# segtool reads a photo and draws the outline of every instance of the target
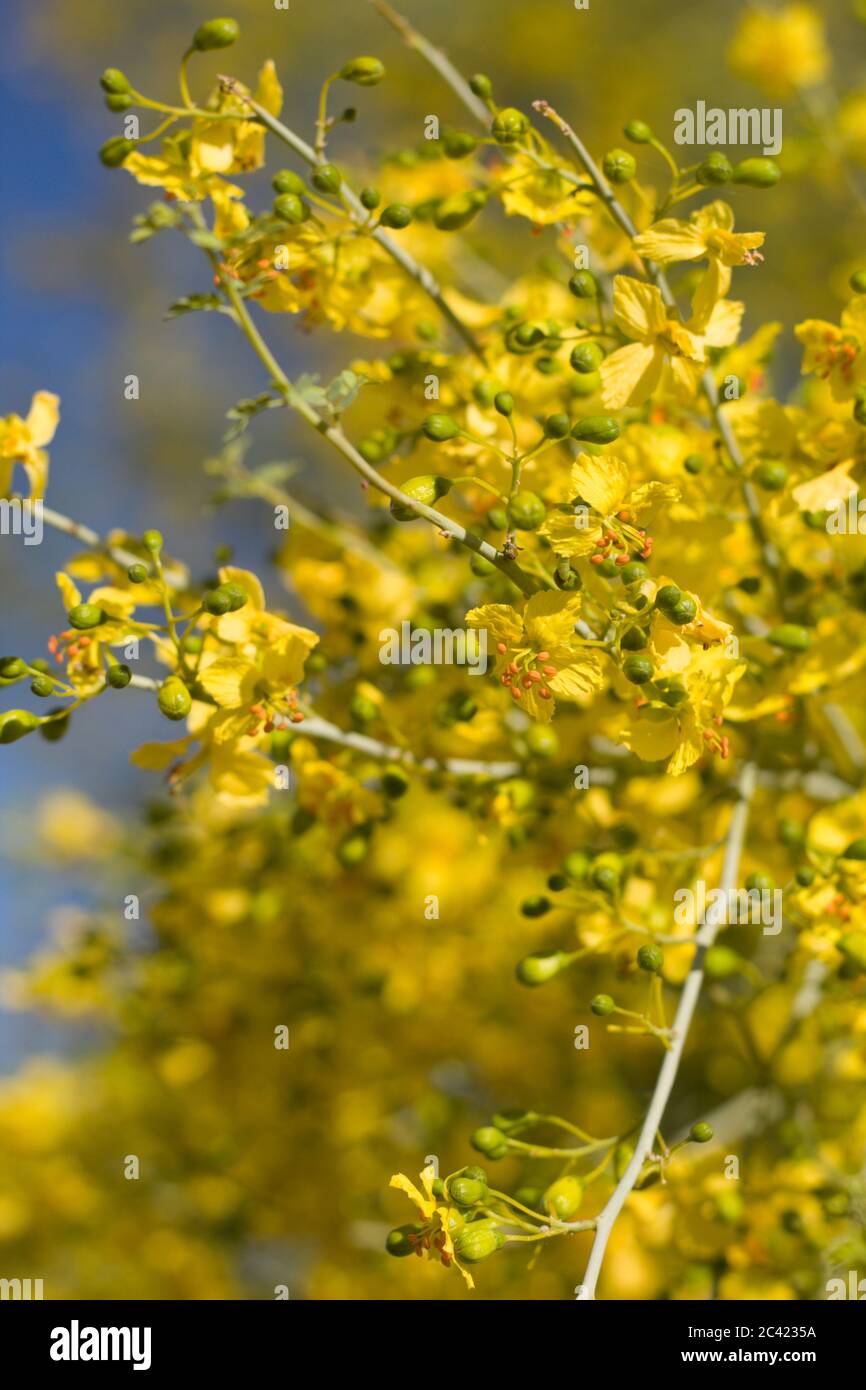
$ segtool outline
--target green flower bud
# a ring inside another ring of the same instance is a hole
[[[55,692],[55,683],[50,676],[44,674],[40,674],[33,677],[30,686],[31,693],[40,698],[44,698],[49,696]]]
[[[853,416],[857,423],[866,427],[866,390],[861,388],[857,393],[853,408]]]
[[[528,121],[525,115],[515,108],[504,108],[498,112],[493,121],[492,128],[492,133],[496,142],[505,145],[516,143],[525,135],[528,129]]]
[[[847,859],[852,859],[861,861],[866,860],[866,838],[858,838],[851,842],[840,857]]]
[[[158,554],[161,550],[163,546],[163,536],[158,530],[150,529],[143,533],[142,539],[144,546],[154,554]]]
[[[710,979],[724,979],[739,971],[743,959],[733,950],[725,945],[715,944],[708,949],[704,958],[704,971]]]
[[[397,764],[389,764],[384,770],[381,781],[382,790],[389,799],[394,800],[401,798],[409,789],[409,778],[403,769]]]
[[[448,492],[452,485],[450,480],[439,475],[419,475],[402,484],[401,491],[409,497],[430,507],[442,496]],[[417,515],[413,508],[393,498],[390,504],[390,511],[395,520],[403,522],[415,520]]]
[[[173,721],[183,720],[190,712],[192,699],[189,689],[178,677],[172,676],[164,681],[158,692],[158,707],[165,717]]]
[[[795,873],[796,882],[802,887],[809,887],[815,881],[816,873],[809,865],[799,867]]]
[[[525,738],[527,749],[534,756],[544,758],[553,758],[559,750],[559,738],[555,730],[548,725],[532,724],[526,731]]]
[[[39,725],[39,734],[45,741],[54,742],[60,741],[68,731],[71,716],[60,706],[50,711],[44,722]]]
[[[222,586],[204,594],[202,602],[205,611],[214,616],[221,616],[231,611],[231,597]]]
[[[273,212],[280,220],[290,225],[299,225],[308,220],[311,214],[310,206],[294,193],[280,194],[273,202]]]
[[[601,993],[595,996],[592,1000],[590,1006],[592,1012],[599,1017],[609,1016],[614,1010],[616,1006],[613,998],[609,995]]]
[[[623,132],[628,140],[637,144],[647,144],[653,137],[653,133],[649,125],[645,122],[641,120],[631,120],[625,126]]]
[[[617,147],[606,154],[602,162],[602,167],[605,175],[611,183],[618,185],[627,183],[635,176],[637,168],[635,159],[631,154]]]
[[[233,582],[228,582],[220,586],[220,591],[229,597],[230,603],[229,611],[233,612],[238,611],[246,605],[248,601],[248,595],[245,589],[239,583]]]
[[[567,957],[561,952],[552,952],[548,953],[533,953],[523,958],[516,967],[516,975],[519,982],[528,987],[537,987],[554,978],[567,963]]]
[[[649,571],[646,565],[639,561],[630,561],[619,570],[620,576],[623,583],[628,586],[641,582],[649,577]]]
[[[458,1258],[467,1263],[477,1263],[487,1258],[501,1248],[505,1242],[505,1238],[498,1230],[484,1222],[472,1222],[460,1230],[454,1241],[454,1250]]]
[[[471,155],[477,147],[477,139],[467,131],[447,129],[442,134],[442,143],[446,157],[453,160],[457,160]]]
[[[452,195],[445,198],[438,204],[433,218],[434,224],[440,231],[455,231],[467,226],[484,206],[487,199],[483,193],[473,191]]]
[[[40,719],[30,711],[13,709],[0,714],[0,744],[7,744],[15,742],[40,727]]]
[[[582,587],[582,581],[578,572],[572,568],[571,563],[566,557],[558,562],[554,571],[554,579],[558,589],[565,591],[572,591]]]
[[[791,817],[783,817],[778,820],[776,829],[780,842],[790,849],[800,849],[804,843],[806,838],[805,829],[801,822]]]
[[[494,398],[494,406],[497,412],[503,416],[508,417],[512,415],[514,408],[514,399],[512,393],[505,391],[497,393]]]
[[[379,204],[381,200],[381,195],[378,188],[371,186],[366,186],[360,190],[359,198],[364,208],[369,211],[373,211]]]
[[[698,454],[690,454],[684,459],[683,466],[686,472],[694,476],[701,474],[705,465],[703,457]]]
[[[600,444],[608,444],[613,442],[619,437],[620,429],[616,421],[608,416],[601,415],[582,418],[574,425],[571,432],[572,438],[578,441]]]
[[[377,705],[367,696],[360,694],[355,694],[349,704],[349,714],[354,721],[360,724],[370,723],[377,718],[378,712]]]
[[[505,1134],[495,1126],[485,1126],[478,1129],[471,1135],[470,1142],[472,1147],[492,1160],[496,1160],[505,1156],[508,1150],[507,1140]]]
[[[574,881],[582,881],[587,877],[591,863],[591,859],[584,851],[577,850],[569,852],[564,861],[563,868],[568,877]]]
[[[745,159],[734,166],[732,177],[734,183],[741,184],[757,188],[767,188],[776,184],[781,176],[781,171],[778,165],[770,158],[757,156]]]
[[[99,151],[99,158],[106,167],[113,168],[119,167],[133,150],[137,147],[137,142],[120,136],[111,138],[102,145]]]
[[[838,948],[848,962],[854,965],[860,971],[866,971],[866,932],[860,931],[845,934],[837,943]],[[2,734],[0,734],[0,741],[2,741]]]
[[[129,582],[137,585],[146,582],[149,576],[148,571],[145,565],[140,563],[134,563],[128,567],[127,576]]]
[[[408,226],[413,220],[412,210],[406,204],[394,203],[385,207],[379,218],[380,225],[390,229],[400,230]]]
[[[543,894],[524,900],[521,906],[521,914],[530,918],[534,918],[542,916],[549,912],[552,906],[549,900]]]
[[[239,35],[239,24],[232,18],[215,18],[200,25],[193,36],[192,47],[199,51],[204,51],[218,49],[230,46],[235,43]]]
[[[134,104],[133,99],[130,93],[109,93],[104,97],[106,108],[115,113],[119,113],[124,111]]]
[[[367,858],[369,851],[369,840],[366,835],[359,833],[354,833],[340,842],[336,849],[336,856],[341,865],[345,868],[350,869],[357,867]]]
[[[698,182],[705,186],[710,185],[720,185],[730,182],[733,176],[733,167],[727,157],[719,152],[713,152],[699,166],[697,172]]]
[[[769,460],[761,463],[755,468],[752,474],[753,481],[764,490],[774,492],[782,491],[786,486],[789,474],[786,466],[780,461]]]
[[[425,421],[422,427],[423,432],[428,439],[434,442],[447,442],[460,434],[460,427],[450,416],[443,414],[431,414]]]
[[[855,293],[860,294],[866,293],[866,269],[854,271],[849,280],[850,287]]]
[[[637,963],[640,969],[648,973],[659,973],[663,967],[664,959],[661,949],[654,943],[649,943],[640,947],[637,953]]]
[[[472,1207],[486,1200],[488,1193],[486,1183],[464,1175],[453,1179],[448,1186],[448,1195],[458,1206],[467,1207]]]
[[[605,355],[604,351],[598,343],[592,342],[584,342],[576,345],[570,353],[570,366],[577,372],[583,374],[596,372]]]
[[[569,280],[568,288],[575,297],[582,299],[593,299],[598,297],[599,289],[598,282],[595,276],[591,271],[584,269],[574,273]]]
[[[647,635],[644,630],[635,626],[626,629],[622,636],[620,645],[622,649],[633,652],[643,650],[647,645]]]
[[[782,650],[790,652],[802,652],[807,651],[811,643],[811,636],[807,628],[800,625],[787,623],[773,628],[767,635],[766,640],[772,645]]]
[[[569,885],[569,881],[565,874],[559,873],[552,873],[547,878],[546,885],[551,892],[560,892],[565,890]]]
[[[123,72],[115,68],[106,68],[100,78],[100,85],[105,93],[116,95],[130,92],[131,86],[129,80]]]
[[[0,678],[4,681],[12,682],[21,678],[27,673],[27,665],[20,657],[5,657],[0,660]]]
[[[81,603],[73,607],[67,614],[70,625],[77,630],[85,631],[97,627],[106,621],[108,616],[101,607],[87,603]]]
[[[483,100],[488,100],[492,97],[493,89],[491,79],[485,74],[478,73],[473,75],[469,82],[470,90],[477,96]]]
[[[704,1144],[711,1141],[714,1136],[714,1132],[712,1126],[706,1122],[698,1122],[691,1126],[689,1133],[689,1138],[692,1142]]]
[[[390,1231],[385,1242],[385,1250],[391,1255],[397,1257],[405,1257],[415,1253],[417,1238],[423,1237],[424,1227],[418,1223],[407,1223]]]
[[[548,416],[545,420],[543,428],[546,436],[551,439],[561,440],[569,436],[571,423],[569,417],[562,412]]]
[[[302,177],[292,170],[284,169],[277,172],[272,180],[272,188],[277,195],[290,194],[300,197],[307,193],[307,187]]]
[[[343,80],[348,81],[365,87],[376,85],[385,77],[385,66],[378,58],[367,56],[361,56],[353,59],[346,63],[340,71],[338,76]]]
[[[574,1219],[582,1203],[584,1191],[582,1182],[575,1176],[565,1176],[552,1183],[543,1194],[543,1205],[550,1214],[563,1221],[570,1221]]]
[[[510,520],[514,527],[520,530],[535,530],[542,524],[546,516],[546,509],[544,503],[535,493],[528,491],[520,491],[511,500],[508,508]]]
[[[659,695],[662,701],[670,707],[675,708],[684,702],[688,696],[688,692],[682,682],[677,679],[667,679],[657,683]]]
[[[636,685],[643,685],[652,680],[654,675],[654,666],[649,658],[636,654],[632,654],[627,657],[623,663],[623,674],[628,681]]]
[[[620,876],[616,869],[609,865],[603,864],[598,864],[591,870],[591,882],[597,889],[609,895],[613,894],[619,886]]]
[[[324,163],[317,166],[312,173],[311,180],[315,188],[321,192],[331,194],[338,193],[342,185],[342,176],[337,167],[329,163]]]
[[[656,594],[655,601],[656,607],[666,614],[671,612],[680,602],[683,596],[682,591],[676,586],[671,584],[660,587]]]
[[[108,669],[106,677],[108,685],[116,689],[121,689],[126,687],[130,684],[132,677],[132,672],[128,665],[121,663],[114,663]]]
[[[683,626],[692,622],[697,615],[697,604],[691,596],[683,594],[678,603],[667,611],[666,615],[671,622],[679,626]]]

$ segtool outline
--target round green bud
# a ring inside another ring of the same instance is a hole
[[[664,958],[661,950],[654,942],[640,947],[637,953],[637,963],[640,969],[648,973],[659,973],[664,965]]]
[[[854,271],[849,280],[850,287],[855,293],[860,294],[866,293],[866,269]]]
[[[373,211],[379,204],[381,200],[381,195],[378,188],[371,186],[366,186],[360,190],[359,198],[364,208],[369,211]]]
[[[530,350],[542,343],[545,337],[545,329],[538,324],[530,322],[524,322],[515,326],[510,332],[510,337],[520,350]]]
[[[401,798],[409,789],[409,778],[403,769],[397,764],[389,764],[385,769],[382,776],[381,783],[383,792],[389,799],[394,800]]]
[[[837,944],[838,950],[842,953],[846,960],[860,971],[866,971],[866,932],[860,931],[848,933],[841,937]]]
[[[548,876],[546,885],[551,892],[559,892],[563,891],[568,887],[569,881],[565,874],[559,873],[553,873]]]
[[[606,154],[602,162],[602,167],[605,175],[610,182],[618,185],[627,183],[635,176],[637,168],[635,159],[631,154],[617,147]]]
[[[480,73],[476,73],[470,78],[469,85],[473,94],[486,101],[492,98],[493,88],[491,79],[487,75]]]
[[[51,667],[48,661],[44,658],[34,658],[29,664],[30,667],[43,674],[51,674]]]
[[[516,975],[519,982],[527,987],[536,987],[546,983],[557,975],[568,961],[562,952],[550,952],[548,953],[533,953],[523,958],[516,967]]]
[[[592,1013],[600,1017],[605,1017],[610,1015],[616,1007],[614,999],[609,995],[601,993],[596,995],[592,1000],[590,1006]]]
[[[477,141],[473,135],[468,132],[460,130],[448,129],[443,132],[442,143],[446,157],[453,160],[464,158],[472,154],[477,147]]]
[[[745,185],[757,188],[767,188],[776,184],[781,177],[781,168],[770,158],[758,156],[745,159],[733,167],[732,178],[734,183]]]
[[[40,719],[30,711],[22,710],[10,710],[0,714],[0,744],[9,744],[15,742],[40,727]]]
[[[145,548],[155,554],[159,553],[163,546],[163,536],[158,530],[150,529],[143,533],[142,540]]]
[[[27,672],[27,664],[20,657],[5,657],[0,660],[0,679],[11,682],[22,678]]]
[[[73,628],[84,631],[94,628],[105,622],[108,616],[101,607],[87,603],[81,603],[73,607],[68,613],[68,621]]]
[[[571,437],[578,441],[599,444],[608,444],[613,442],[619,437],[620,429],[616,421],[610,417],[601,415],[597,416],[586,417],[578,421],[572,428]]]
[[[355,694],[349,704],[349,714],[354,721],[362,724],[369,723],[376,719],[378,714],[378,707],[369,697],[362,694]]]
[[[114,95],[125,94],[131,91],[131,85],[129,80],[123,72],[115,68],[106,68],[99,80],[100,85],[105,93]]]
[[[493,404],[497,412],[503,416],[508,417],[512,415],[514,408],[514,399],[512,393],[503,390],[495,395]]]
[[[626,586],[639,583],[649,577],[649,571],[646,565],[639,561],[630,561],[626,565],[622,566],[619,572],[621,580]]]
[[[806,836],[805,829],[801,822],[791,817],[781,817],[777,823],[777,835],[781,843],[792,849],[800,849],[804,843]]]
[[[38,731],[40,735],[45,741],[52,742],[60,741],[68,731],[71,715],[61,707],[57,707],[49,712],[49,716],[44,722],[40,723]]]
[[[795,879],[799,886],[804,887],[809,887],[815,881],[816,875],[816,871],[810,866],[806,865],[798,868],[795,873]]]
[[[483,1126],[475,1131],[470,1138],[471,1146],[476,1150],[492,1160],[500,1159],[509,1151],[506,1136],[501,1130],[493,1126]]]
[[[635,626],[626,629],[622,636],[620,644],[622,649],[632,652],[644,649],[647,645],[647,635],[644,630]]]
[[[671,708],[675,708],[684,702],[688,697],[687,689],[679,679],[666,679],[658,684],[658,691],[660,699]]]
[[[800,625],[787,623],[773,628],[767,635],[766,640],[772,645],[782,650],[790,652],[802,652],[807,651],[811,643],[811,636],[807,628]]]
[[[232,18],[214,18],[200,25],[193,36],[192,47],[199,51],[205,51],[219,49],[230,46],[235,43],[239,36],[239,24]]]
[[[117,113],[123,112],[133,105],[133,96],[129,93],[107,93],[104,99],[106,107],[111,111]]]
[[[715,944],[708,949],[704,958],[704,972],[712,979],[724,979],[736,973],[742,964],[742,958],[733,950],[724,944]]]
[[[694,599],[689,595],[683,594],[678,603],[667,611],[666,615],[671,622],[679,626],[684,626],[694,621],[697,615],[697,605]]]
[[[486,198],[483,193],[473,191],[449,196],[439,202],[433,217],[434,225],[441,231],[454,231],[462,229],[472,221],[485,204]]]
[[[496,567],[483,556],[475,553],[470,556],[469,563],[470,569],[472,573],[479,577],[485,578],[495,573]]]
[[[362,86],[371,86],[376,85],[385,77],[385,66],[377,57],[361,56],[348,61],[339,72],[339,77],[343,80],[355,83]]]
[[[422,427],[423,433],[429,440],[439,443],[448,441],[460,435],[460,427],[450,416],[443,414],[431,414],[425,421]]]
[[[128,665],[121,663],[114,663],[108,669],[106,677],[108,685],[116,689],[121,689],[126,687],[130,684],[132,677],[132,672]]]
[[[522,915],[531,918],[541,917],[550,911],[552,905],[547,897],[543,895],[537,895],[523,901],[520,908]]]
[[[852,859],[861,861],[866,860],[866,838],[860,837],[851,842],[843,852],[841,857],[847,859]]]
[[[631,120],[624,126],[623,133],[630,142],[638,144],[648,144],[653,137],[653,133],[649,125],[645,122],[641,120]]]
[[[418,1223],[407,1223],[390,1231],[385,1242],[385,1250],[391,1255],[397,1257],[405,1257],[415,1253],[418,1238],[422,1237],[424,1232],[424,1226]]]
[[[733,176],[733,167],[727,157],[718,151],[707,156],[697,169],[697,176],[698,182],[705,186],[720,185],[730,182]]]
[[[221,592],[227,595],[230,601],[230,606],[229,611],[234,612],[239,610],[247,604],[248,600],[248,595],[243,586],[236,582],[228,582],[219,586]]]
[[[765,873],[757,872],[753,872],[748,875],[745,880],[745,887],[750,891],[772,891],[774,887],[774,882],[771,876]]]
[[[402,484],[401,491],[407,496],[431,508],[439,498],[447,493],[452,485],[450,480],[439,475],[419,475]],[[417,513],[412,507],[393,498],[390,504],[390,511],[395,520],[405,522],[417,519]]]
[[[44,698],[49,696],[55,692],[55,681],[49,676],[44,674],[40,674],[33,677],[31,681],[30,688],[32,694],[40,698]]]
[[[137,585],[146,582],[149,576],[148,571],[145,565],[140,563],[134,563],[128,567],[127,573],[127,577],[130,583]]]
[[[190,713],[192,698],[189,690],[182,680],[173,676],[166,679],[158,691],[158,707],[165,717],[173,721],[178,721],[183,719]]]
[[[571,423],[569,417],[563,413],[557,413],[547,417],[544,422],[544,433],[549,439],[561,440],[569,436]]]
[[[574,1219],[582,1203],[584,1191],[583,1184],[576,1176],[565,1176],[552,1183],[543,1193],[543,1205],[550,1214],[563,1221],[570,1221]]]
[[[522,530],[535,530],[542,524],[546,516],[546,509],[544,503],[535,493],[528,491],[520,491],[510,501],[508,510],[510,519],[515,528]]]
[[[507,107],[501,109],[494,118],[492,126],[492,134],[497,143],[505,145],[516,143],[525,135],[528,129],[528,121],[525,115],[517,109]]]
[[[277,195],[291,194],[300,197],[307,193],[307,187],[302,177],[292,170],[284,169],[277,172],[272,179],[272,188]]]
[[[119,167],[137,146],[137,142],[120,136],[111,138],[102,145],[99,151],[99,158],[106,167],[113,168]]]
[[[613,894],[619,886],[620,878],[617,870],[609,865],[599,864],[592,869],[590,879],[594,887],[608,895]]]
[[[665,613],[671,612],[680,602],[683,596],[682,591],[676,586],[671,584],[660,587],[657,592],[655,598],[656,607]]]
[[[486,1200],[488,1193],[486,1183],[464,1175],[451,1180],[448,1186],[448,1195],[459,1207],[472,1207]]]
[[[760,463],[754,470],[752,474],[753,481],[764,490],[774,492],[782,491],[786,486],[789,474],[786,466],[781,461],[768,460]]]
[[[323,193],[334,194],[338,193],[342,185],[342,176],[337,167],[329,163],[324,163],[317,166],[312,173],[311,180],[316,189]]]
[[[706,1122],[697,1122],[690,1127],[689,1136],[690,1141],[703,1144],[711,1141],[715,1135],[712,1126]]]
[[[500,1249],[505,1242],[505,1238],[498,1230],[481,1222],[472,1222],[460,1230],[454,1241],[455,1253],[459,1259],[467,1263],[477,1263],[487,1258]]]
[[[413,220],[412,210],[406,204],[394,203],[385,207],[380,215],[379,220],[380,225],[390,229],[400,230],[408,226]]]
[[[701,474],[705,465],[703,457],[699,454],[690,454],[684,459],[683,466],[686,472],[694,476]]]
[[[866,390],[861,388],[857,393],[853,408],[853,416],[857,423],[866,427]]]
[[[231,611],[232,601],[230,596],[221,585],[220,587],[204,594],[202,602],[205,611],[213,616],[221,616]]]
[[[341,841],[336,848],[336,856],[341,865],[345,868],[350,869],[357,867],[365,861],[369,852],[369,840],[366,835],[359,833],[354,833]]]
[[[569,358],[570,364],[574,371],[583,374],[596,372],[604,359],[605,353],[599,344],[594,342],[578,343],[572,350]]]
[[[294,193],[280,194],[274,201],[273,206],[274,215],[289,225],[299,225],[308,220],[311,214],[310,206]]]
[[[564,873],[573,881],[581,881],[585,879],[589,871],[591,863],[590,856],[581,850],[574,850],[567,855],[563,864]]]
[[[654,668],[650,658],[637,654],[630,654],[623,663],[623,673],[627,680],[636,685],[644,685],[653,679],[654,673]]]
[[[591,271],[585,269],[575,272],[571,277],[568,284],[569,291],[576,297],[582,299],[594,299],[598,297],[599,289],[598,282],[595,276]]]

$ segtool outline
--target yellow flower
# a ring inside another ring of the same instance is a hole
[[[827,73],[830,61],[825,42],[823,20],[812,7],[804,4],[793,4],[773,13],[763,10],[747,10],[741,19],[728,53],[728,61],[737,75],[763,88],[768,94],[779,97],[791,95],[797,88],[813,85],[821,81]]]
[[[851,399],[866,379],[866,295],[856,295],[843,312],[839,327],[826,321],[808,320],[796,326],[795,335],[804,347],[802,374],[815,373],[823,380],[828,381],[834,400],[841,401]]]
[[[190,169],[195,177],[215,173],[249,172],[261,167],[264,161],[265,129],[256,121],[227,120],[220,117],[241,114],[247,109],[238,95],[221,89],[210,99],[208,108],[215,112],[211,119],[198,119],[193,124],[189,152]],[[282,108],[283,93],[272,60],[268,60],[259,71],[255,100],[273,116],[278,116]],[[239,91],[246,93],[247,89],[238,84]]]
[[[507,214],[524,216],[538,226],[572,220],[587,211],[592,201],[592,197],[561,176],[555,169],[539,169],[536,163],[526,155],[518,155],[510,163],[502,194],[502,204]]]
[[[727,757],[727,739],[717,733],[723,710],[730,700],[735,684],[745,672],[746,663],[728,655],[723,647],[717,645],[706,650],[697,645],[688,648],[688,665],[677,673],[676,680],[685,693],[684,701],[675,708],[658,699],[640,699],[632,711],[629,728],[620,734],[621,741],[639,757],[647,761],[670,759],[666,770],[669,775],[680,775],[707,753],[717,753]]]
[[[680,496],[677,485],[655,481],[633,487],[630,482],[629,468],[623,460],[613,455],[601,456],[581,454],[571,468],[569,496],[579,498],[584,505],[580,511],[575,507],[551,509],[538,533],[548,539],[556,553],[569,558],[594,552],[604,533],[613,532],[622,542],[622,553],[628,548],[644,549],[646,541],[645,530],[636,530],[636,519],[657,504],[675,502]]]
[[[728,346],[737,339],[744,305],[721,299],[708,314],[695,315],[686,325],[670,314],[656,286],[621,275],[614,280],[614,318],[621,331],[634,341],[616,350],[601,364],[602,402],[608,408],[616,409],[628,404],[642,404],[659,387],[666,367],[669,371],[674,390],[687,398],[695,396],[705,364],[705,348]]]
[[[536,721],[549,722],[555,710],[554,696],[580,702],[603,686],[601,660],[595,651],[581,647],[573,629],[581,613],[581,596],[550,591],[532,595],[521,617],[510,605],[494,604],[471,610],[465,619],[470,627],[487,630],[488,640],[496,644],[495,671],[514,699]]]
[[[459,1271],[470,1290],[474,1288],[474,1281],[471,1276],[460,1264],[455,1255],[452,1232],[462,1224],[463,1218],[458,1210],[438,1201],[433,1193],[435,1169],[429,1164],[420,1175],[423,1193],[403,1174],[397,1174],[391,1177],[389,1186],[404,1192],[415,1205],[421,1218],[421,1230],[408,1237],[417,1254],[423,1258],[438,1258],[446,1268],[453,1266]]]
[[[703,311],[709,314],[716,302],[725,296],[731,284],[731,266],[754,265],[763,259],[757,251],[766,238],[764,232],[734,233],[734,213],[727,203],[716,200],[692,214],[688,221],[670,218],[658,222],[635,238],[634,245],[639,254],[660,264],[709,258],[710,266],[696,296],[695,311],[699,318]]]
[[[24,419],[14,413],[0,420],[0,495],[7,496],[10,490],[15,463],[21,463],[28,477],[31,499],[43,498],[48,474],[48,457],[44,447],[52,441],[59,419],[59,397],[47,391],[38,391],[33,395],[28,416]]]

